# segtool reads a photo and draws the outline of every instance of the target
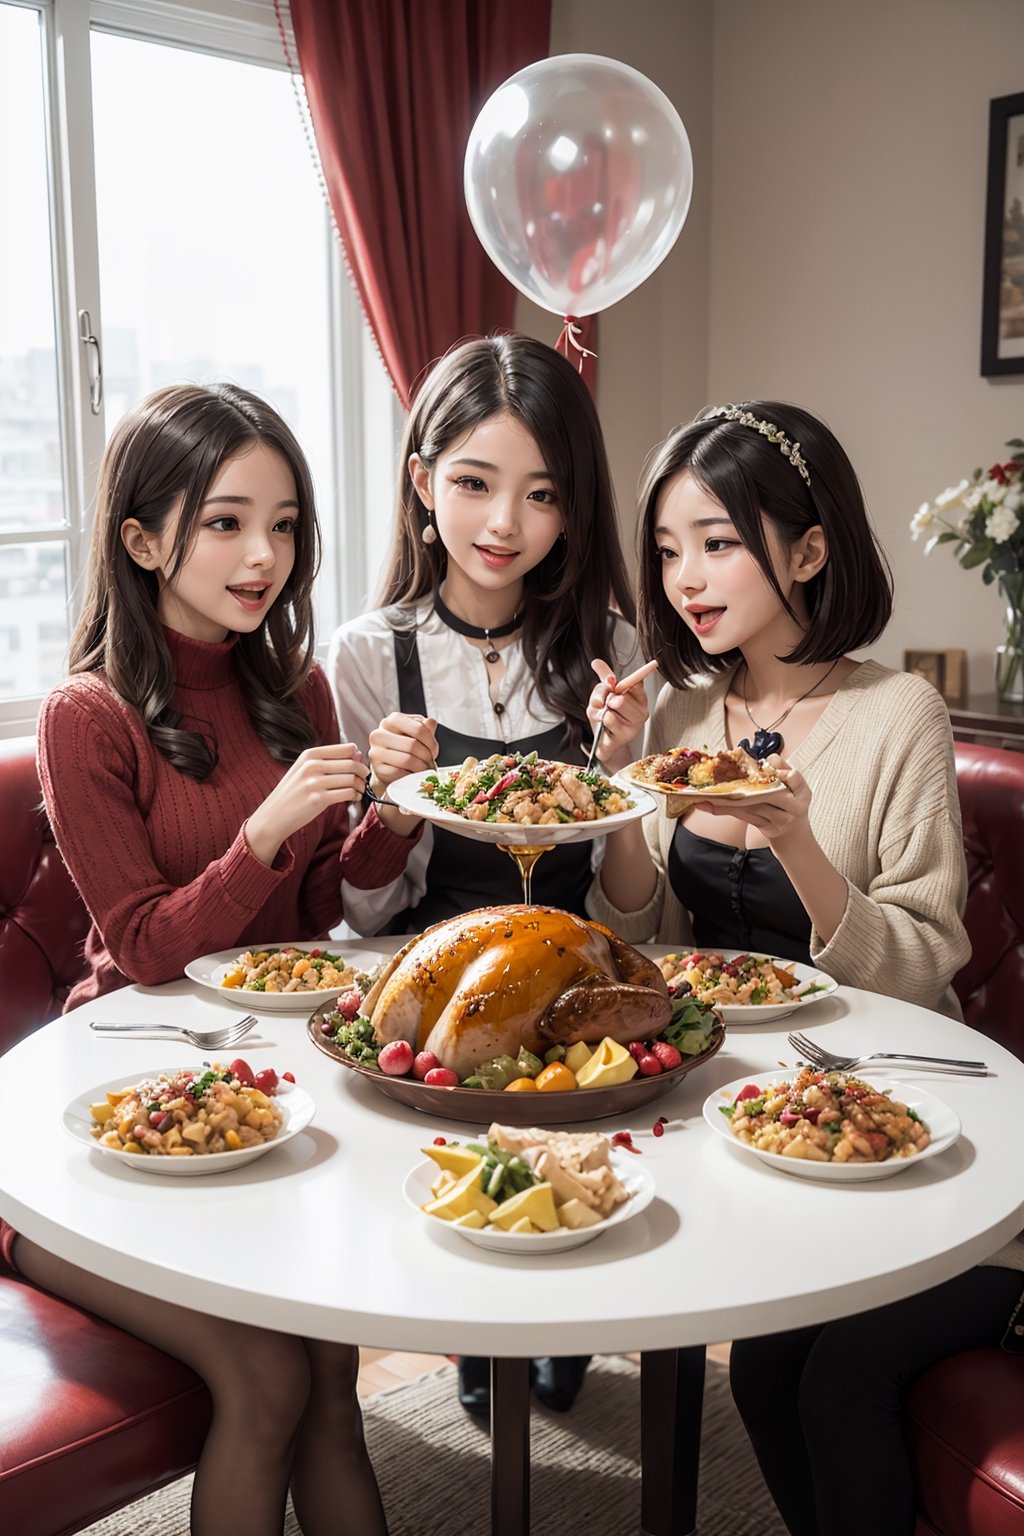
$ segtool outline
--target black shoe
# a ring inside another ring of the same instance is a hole
[[[485,1357],[457,1357],[458,1379],[458,1395],[461,1406],[472,1415],[485,1419],[490,1417],[490,1359]]]
[[[568,1411],[572,1406],[580,1390],[591,1356],[572,1356],[568,1357],[542,1357],[531,1362],[531,1384],[538,1399],[548,1408],[562,1412]]]

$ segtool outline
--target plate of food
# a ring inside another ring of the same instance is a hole
[[[674,1001],[656,964],[609,930],[556,908],[509,905],[482,909],[449,919],[415,937],[387,963],[358,1010],[344,999],[313,1012],[306,1029],[316,1047],[390,1097],[432,1116],[483,1125],[497,1120],[522,1125],[558,1125],[630,1113],[666,1093],[721,1047],[725,1032],[716,1008],[685,997]]]
[[[360,996],[369,990],[382,959],[381,954],[346,942],[333,942],[319,946],[307,942],[298,944],[269,944],[251,947],[245,951],[227,950],[197,958],[184,967],[186,976],[247,1011],[306,1013],[310,1005],[323,1004],[346,993],[357,992]]]
[[[307,1093],[268,1068],[255,1074],[240,1059],[229,1066],[156,1070],[133,1082],[115,1078],[79,1094],[63,1111],[63,1126],[76,1142],[139,1172],[178,1176],[208,1175],[238,1168],[288,1142],[310,1123],[315,1104]]]
[[[673,998],[688,996],[717,1008],[726,1024],[766,1025],[798,1010],[802,1011],[839,990],[836,979],[807,965],[772,956],[735,950],[709,951],[669,949],[665,946],[641,946],[641,952],[656,961]]]
[[[700,749],[679,747],[641,758],[615,775],[616,781],[628,787],[631,793],[646,792],[662,798],[668,816],[679,816],[696,800],[708,799],[743,800],[772,798],[789,791],[772,767],[757,761],[742,746],[711,754]]]
[[[429,1219],[442,1221],[475,1245],[495,1251],[530,1256],[561,1252],[584,1244],[637,1215],[649,1205],[654,1195],[654,1179],[641,1162],[613,1149],[608,1137],[594,1131],[576,1134],[492,1123],[485,1137],[463,1143],[434,1144],[420,1149],[427,1158],[409,1173],[402,1188],[406,1201]]]
[[[602,836],[655,810],[657,802],[643,790],[625,789],[596,769],[588,774],[583,767],[525,754],[496,754],[482,761],[469,757],[458,767],[442,767],[408,776],[388,786],[388,798],[407,814],[419,816],[464,836],[511,846],[549,847],[560,842],[584,841]]]
[[[953,1108],[921,1086],[891,1083],[884,1092],[849,1072],[826,1072],[806,1066],[798,1071],[768,1072],[758,1079],[738,1079],[709,1095],[703,1106],[703,1118],[715,1133],[743,1153],[757,1157],[779,1171],[820,1181],[853,1182],[886,1178],[941,1154],[958,1140],[962,1125]]]

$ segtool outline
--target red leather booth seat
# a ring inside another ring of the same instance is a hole
[[[48,822],[40,807],[41,793],[36,771],[34,738],[28,737],[0,742],[0,825],[3,851],[0,868],[0,1052],[40,1025],[59,1015],[68,992],[83,973],[82,946],[88,926],[87,914],[53,841]]]
[[[12,1536],[65,1536],[193,1468],[209,1425],[209,1398],[198,1378],[183,1365],[115,1327],[7,1275],[0,1277],[0,1527]]]
[[[969,1024],[992,1037],[1024,1060],[1024,799],[1024,754],[958,742],[955,751],[969,882],[969,891],[965,921],[974,952],[953,983]]]
[[[918,1478],[919,1536],[1019,1536],[1024,1530],[1024,1358],[993,1349],[982,1349],[951,1357],[932,1368],[915,1385],[905,1415]]]
[[[182,1364],[117,1328],[21,1281],[0,1262],[0,1530],[13,1536],[66,1536],[193,1468],[209,1423],[209,1396],[199,1379]],[[40,801],[33,737],[0,743],[0,1053],[60,1012],[69,989],[83,972],[82,944],[89,923],[83,906],[55,847]]]

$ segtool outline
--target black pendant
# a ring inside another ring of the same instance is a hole
[[[500,653],[494,648],[484,653],[484,661],[491,664],[497,663],[500,659]]]
[[[746,751],[759,762],[774,754],[781,752],[783,747],[783,738],[778,732],[757,728],[754,737],[752,745],[749,739],[745,738],[738,743],[739,747]]]

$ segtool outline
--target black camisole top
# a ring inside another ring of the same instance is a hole
[[[786,872],[769,848],[741,849],[691,833],[682,819],[678,821],[668,859],[668,878],[679,901],[692,915],[695,942],[698,950],[750,950],[810,964],[810,919]]]

